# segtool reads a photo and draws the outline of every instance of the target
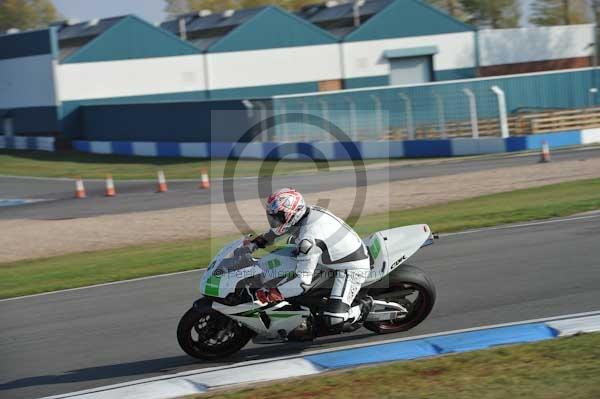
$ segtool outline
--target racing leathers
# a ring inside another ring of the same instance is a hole
[[[303,217],[287,232],[293,236],[297,247],[297,256],[296,277],[276,287],[284,298],[294,297],[303,294],[313,280],[316,268],[319,264],[325,271],[333,274],[334,280],[331,292],[323,313],[326,325],[331,328],[346,321],[355,322],[361,317],[361,306],[351,306],[370,270],[369,256],[366,248],[358,234],[342,220],[326,209],[314,206],[310,206]],[[253,240],[258,247],[263,247],[273,242],[277,235],[271,230]]]

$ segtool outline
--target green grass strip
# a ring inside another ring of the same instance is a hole
[[[216,250],[233,237],[221,237],[210,240],[193,240],[133,246],[116,249],[66,255],[49,258],[0,264],[0,298],[5,298],[77,287],[205,267]],[[600,178],[558,184],[485,196],[438,205],[365,217],[360,219],[355,227],[361,235],[388,228],[420,223],[428,223],[434,231],[445,232],[571,215],[576,213],[600,209]]]
[[[530,344],[512,346],[417,361],[392,363],[387,365],[362,368],[279,383],[271,383],[267,386],[242,389],[199,396],[196,398],[227,399],[247,399],[254,398],[287,399],[305,398],[318,399],[346,399],[350,398],[373,399],[393,398],[398,399],[504,399],[508,398],[553,399],[565,398],[576,399],[595,399],[600,397],[600,334],[589,334]]]
[[[211,178],[222,178],[227,170],[227,176],[261,176],[282,175],[298,173],[308,173],[333,167],[352,166],[352,161],[316,161],[280,161],[258,160],[239,160],[235,166],[227,164],[225,160],[217,160],[174,157],[149,157],[91,154],[69,151],[46,152],[42,151],[0,150],[0,172],[4,175],[45,177],[60,178],[75,178],[79,175],[85,179],[103,179],[108,174],[112,174],[115,179],[120,180],[145,179],[156,179],[158,170],[164,170],[167,179],[199,179],[201,167],[208,169]],[[364,164],[380,163],[382,160],[367,160]]]

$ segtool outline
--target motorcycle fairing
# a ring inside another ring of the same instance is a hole
[[[223,298],[239,289],[258,288],[264,286],[277,286],[295,276],[296,262],[293,245],[289,245],[272,252],[260,259],[254,259],[249,254],[241,262],[249,262],[247,267],[240,267],[240,254],[235,254],[236,250],[243,247],[243,238],[229,244],[219,252],[202,277],[201,282],[201,293],[206,296]],[[380,280],[403,263],[428,241],[432,235],[427,225],[415,225],[380,231],[363,240],[369,249],[372,260],[372,269],[363,287]],[[285,301],[274,305],[266,305],[256,301],[230,306],[214,301],[212,305],[213,309],[228,316],[256,332],[261,336],[269,338],[278,338],[282,332],[289,333],[301,324],[303,320],[310,316],[310,309],[302,307],[299,311],[280,310],[290,304]],[[327,280],[327,272],[321,275],[316,274],[311,287],[318,286]],[[248,287],[250,281],[257,286]]]
[[[218,311],[245,325],[256,332],[261,336],[267,338],[280,338],[280,331],[284,331],[285,335],[294,329],[310,316],[310,310],[306,308],[299,310],[281,310],[291,305],[285,301],[272,305],[265,305],[255,300],[255,302],[242,304],[233,307],[214,302],[212,306],[214,310]]]

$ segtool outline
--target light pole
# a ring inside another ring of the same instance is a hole
[[[412,102],[409,96],[403,93],[398,93],[398,96],[404,100],[405,104],[406,123],[407,127],[408,139],[413,141],[415,138],[415,128],[414,123],[412,106]]]
[[[590,88],[588,94],[588,105],[591,109],[595,104],[595,97],[598,92],[598,89],[594,87],[595,88]]]
[[[501,130],[501,138],[508,138],[510,134],[509,129],[507,116],[506,101],[505,93],[500,87],[496,86],[492,86],[491,89],[496,95],[498,100],[499,114]]]

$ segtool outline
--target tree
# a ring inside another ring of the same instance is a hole
[[[16,28],[22,30],[42,27],[60,18],[59,14],[53,5],[50,0],[0,0],[0,31],[5,31],[12,28]]]
[[[464,21],[467,19],[467,15],[465,14],[463,6],[461,0],[428,0],[429,3],[442,10],[451,16],[457,19]]]
[[[532,8],[533,12],[531,17],[530,22],[536,25],[546,26],[578,24],[590,22],[587,15],[588,7],[585,0],[536,0],[533,4]]]
[[[169,14],[173,16],[185,13],[207,9],[218,12],[233,8],[234,2],[233,0],[166,0],[167,3],[166,10]]]
[[[308,4],[314,4],[316,0],[166,0],[166,10],[169,15],[174,16],[190,12],[198,11],[206,9],[216,12],[221,12],[230,9],[234,9],[249,8],[274,4],[286,9],[294,11]]]
[[[521,14],[520,4],[518,0],[461,0],[462,5],[466,14],[468,14],[466,22],[479,26],[488,27],[496,29],[501,28],[511,28],[518,27]]]

